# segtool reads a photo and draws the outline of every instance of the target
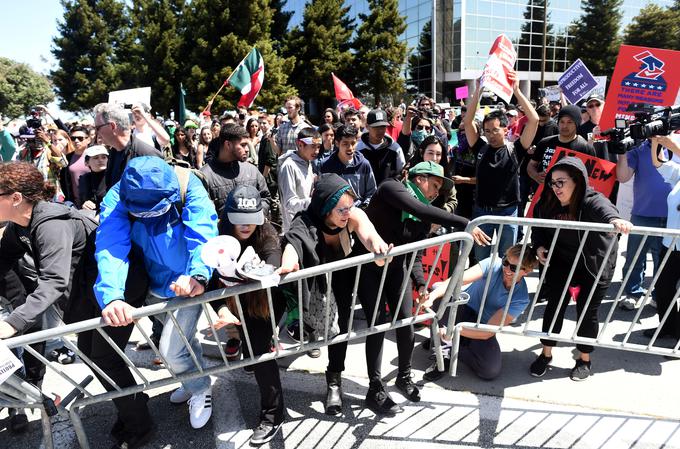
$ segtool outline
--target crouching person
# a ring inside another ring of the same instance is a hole
[[[536,251],[530,246],[526,247],[522,260],[520,261],[522,245],[518,244],[509,248],[502,259],[496,257],[492,265],[490,256],[478,264],[466,270],[463,276],[463,285],[469,285],[466,291],[470,297],[468,303],[459,308],[456,322],[476,322],[481,308],[487,278],[491,276],[489,287],[480,323],[495,326],[500,325],[513,282],[516,276],[516,282],[503,326],[508,325],[523,312],[529,302],[527,285],[524,278],[538,266]],[[462,328],[459,349],[459,360],[469,367],[479,377],[485,380],[492,380],[499,376],[501,371],[501,351],[494,332]],[[438,371],[435,363],[424,374],[424,380],[434,381],[442,377],[446,371]],[[450,279],[437,286],[431,293],[429,302],[443,297]],[[445,357],[445,367],[447,372],[451,360]]]
[[[199,179],[189,173],[180,176],[159,157],[139,157],[130,161],[119,182],[107,193],[101,204],[100,226],[97,233],[96,256],[99,268],[99,276],[95,285],[95,294],[105,320],[111,326],[125,326],[132,323],[133,306],[124,300],[129,268],[129,253],[136,254],[142,259],[149,278],[149,297],[147,303],[163,301],[175,296],[197,296],[204,292],[212,271],[201,259],[201,249],[207,240],[217,235],[217,217],[213,204]],[[172,403],[189,402],[190,422],[193,428],[202,428],[211,416],[211,383],[209,375],[185,381],[169,398]],[[159,349],[171,369],[177,374],[197,370],[189,349],[184,344],[173,320],[166,318]],[[198,361],[202,362],[201,347],[195,335],[202,308],[198,305],[175,310],[172,314],[187,338]]]

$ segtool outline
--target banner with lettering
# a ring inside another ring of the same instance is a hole
[[[608,198],[611,194],[616,181],[616,164],[612,162],[582,153],[574,151],[561,147],[557,147],[548,167],[547,166],[546,172],[550,170],[558,161],[565,157],[572,156],[579,158],[584,162],[589,177],[588,182],[593,189],[602,193]],[[538,188],[533,196],[529,210],[525,217],[533,217],[533,210],[543,191],[545,184],[541,184]]]
[[[585,64],[579,58],[558,78],[558,84],[561,88],[564,95],[570,103],[575,104],[597,86],[597,82]]]
[[[616,118],[634,120],[634,115],[626,112],[628,105],[632,103],[645,103],[657,106],[670,106],[674,104],[680,85],[680,76],[676,76],[680,70],[680,51],[633,46],[621,45],[599,126],[604,130],[614,127]]]
[[[505,101],[509,103],[513,95],[513,88],[508,79],[508,74],[514,67],[517,56],[512,41],[502,33],[494,42],[490,50],[488,59],[481,78],[480,87],[485,88],[493,92]]]

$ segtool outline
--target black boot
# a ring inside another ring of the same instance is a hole
[[[369,385],[369,390],[366,397],[366,405],[377,414],[392,416],[403,411],[401,407],[393,401],[389,395],[385,390],[383,385],[378,383]]]
[[[395,382],[395,386],[399,389],[406,398],[413,402],[420,402],[420,397],[419,390],[412,380],[410,370],[403,373],[399,373]]]
[[[328,415],[338,415],[342,413],[342,395],[341,376],[341,372],[332,372],[326,371],[327,393],[325,404],[325,413]]]

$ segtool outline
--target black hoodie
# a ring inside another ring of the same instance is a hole
[[[31,219],[27,228],[13,223],[8,224],[0,241],[0,275],[4,275],[24,254],[29,253],[33,257],[38,278],[36,288],[26,299],[25,303],[14,310],[5,321],[20,333],[34,325],[50,305],[55,304],[64,315],[64,321],[71,322],[92,317],[91,312],[95,304],[92,289],[97,273],[94,250],[96,223],[72,208],[61,204],[40,201],[34,205]]]
[[[551,168],[549,173],[567,165],[577,168],[584,178],[586,185],[586,189],[575,221],[598,223],[609,223],[614,219],[621,218],[617,209],[604,195],[588,186],[588,174],[585,166],[581,160],[575,157],[566,157],[559,161]],[[580,264],[595,278],[603,262],[606,264],[599,282],[599,286],[610,282],[614,274],[618,250],[618,242],[615,242],[608,259],[604,260],[606,252],[613,239],[618,240],[618,235],[604,232],[589,232],[581,257]],[[564,270],[568,273],[574,257],[585,231],[570,231],[562,230],[558,236],[551,264],[559,263],[564,265]],[[550,247],[555,230],[551,228],[535,227],[532,231],[532,241],[536,247],[544,246],[547,250]],[[540,200],[535,207],[534,218],[555,219],[558,218],[547,211]]]

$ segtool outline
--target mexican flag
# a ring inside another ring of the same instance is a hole
[[[264,62],[262,56],[256,48],[253,48],[249,54],[244,58],[227,80],[228,84],[234,87],[240,91],[242,96],[238,103],[238,106],[243,106],[248,108],[252,105],[262,86],[264,79]]]

